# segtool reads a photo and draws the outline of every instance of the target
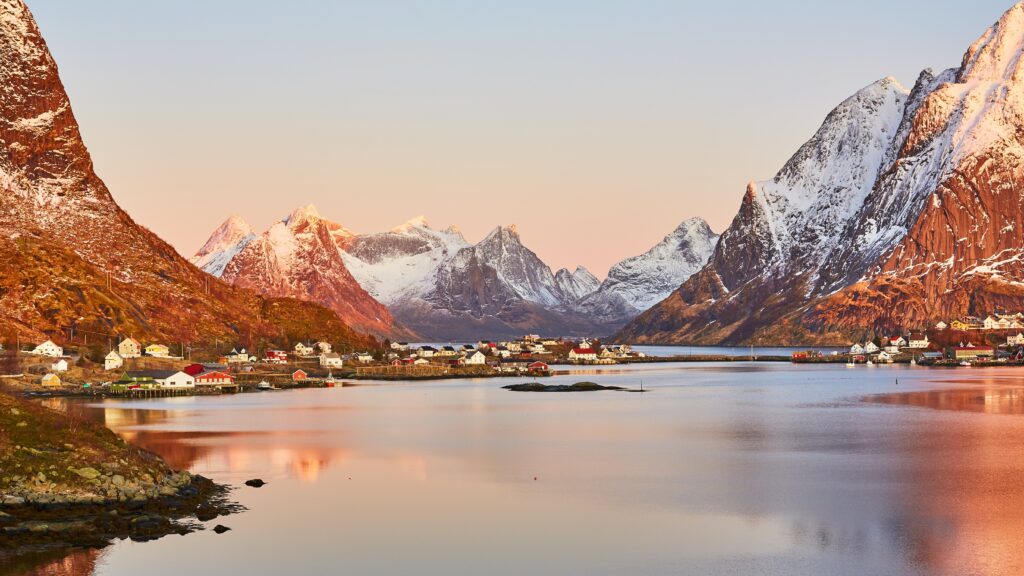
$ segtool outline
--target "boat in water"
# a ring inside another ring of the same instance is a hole
[[[273,390],[272,386],[268,381],[264,380],[257,385],[258,390],[265,391]]]
[[[335,388],[338,384],[334,379],[332,373],[329,373],[327,377],[324,381],[325,387],[330,388]]]

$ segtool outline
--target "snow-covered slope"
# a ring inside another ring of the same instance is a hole
[[[356,236],[343,251],[344,261],[354,277],[368,292],[381,302],[390,305],[411,297],[423,296],[434,287],[438,269],[462,249],[471,246],[457,229],[451,228],[444,231],[437,231],[430,228],[425,218],[419,216],[388,232]]]
[[[333,310],[350,325],[380,336],[391,336],[397,334],[393,319],[385,307],[364,290],[347,268],[342,249],[353,241],[355,235],[344,227],[321,217],[314,206],[308,205],[292,212],[287,218],[275,223],[260,236],[254,238],[240,222],[230,220],[210,237],[205,269],[212,274],[220,270],[223,279],[235,285],[253,289],[265,295],[293,297],[323,305]],[[197,254],[195,261],[203,259]]]
[[[636,320],[619,335],[625,340],[723,342],[770,338],[774,341],[821,338],[835,341],[864,334],[921,327],[962,315],[1021,309],[1024,304],[1024,150],[1024,3],[1017,3],[967,50],[960,67],[936,74],[926,69],[910,92],[888,78],[857,93],[830,114],[819,131],[771,181],[750,185],[732,225],[723,235],[709,264],[664,302]]]
[[[228,263],[250,242],[257,237],[248,223],[238,215],[233,215],[218,227],[200,250],[190,259],[192,263],[216,277],[220,277]]]
[[[625,260],[613,266],[598,292],[591,298],[601,301],[618,296],[635,311],[634,315],[648,309],[667,297],[683,283],[706,264],[718,241],[718,237],[702,218],[693,218],[683,222],[670,234],[646,253]]]
[[[561,269],[555,275],[555,282],[560,294],[562,301],[566,303],[574,303],[591,294],[600,288],[601,283],[589,270],[579,265],[573,273],[566,269]]]

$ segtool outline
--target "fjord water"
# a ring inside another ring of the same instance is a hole
[[[1024,423],[1020,373],[1011,369],[945,369],[730,363],[726,364],[663,364],[579,370],[551,378],[552,384],[589,380],[636,389],[642,384],[647,393],[530,394],[502,390],[508,379],[381,384],[287,392],[94,404],[89,410],[127,439],[160,453],[172,464],[236,486],[256,476],[269,482],[263,489],[239,487],[234,495],[249,511],[213,521],[233,528],[222,536],[209,531],[142,544],[123,541],[99,553],[70,555],[65,565],[80,573],[121,574],[586,574],[1024,574]]]

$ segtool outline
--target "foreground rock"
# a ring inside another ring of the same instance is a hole
[[[107,428],[67,413],[47,409],[38,403],[0,392],[0,563],[48,550],[103,547],[118,539],[151,540],[171,534],[185,534],[202,528],[199,517],[212,518],[237,512],[241,509],[229,502],[227,489],[206,478],[172,470],[156,455],[129,445]]]
[[[503,389],[518,392],[583,392],[606,391],[625,391],[628,389],[614,386],[604,386],[590,382],[583,382],[570,385],[548,385],[537,383],[532,383],[504,386]]]

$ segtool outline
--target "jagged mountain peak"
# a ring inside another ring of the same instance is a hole
[[[1015,81],[1020,78],[1021,71],[1024,66],[1021,55],[1024,50],[1024,2],[1018,2],[1004,13],[1002,17],[979,38],[966,52],[958,76],[958,82],[962,83],[992,81]]]
[[[404,233],[414,229],[430,229],[429,221],[425,216],[419,215],[390,230],[396,233]]]
[[[283,221],[286,225],[293,226],[303,222],[307,222],[316,221],[321,219],[319,212],[314,204],[311,203],[296,209],[292,212]]]

